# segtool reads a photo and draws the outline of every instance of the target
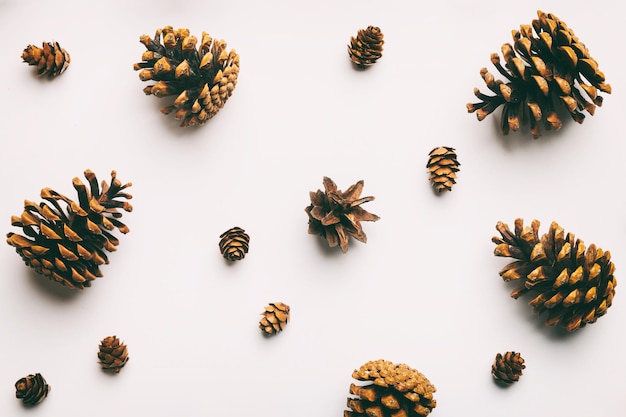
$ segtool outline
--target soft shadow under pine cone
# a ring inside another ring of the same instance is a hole
[[[61,285],[36,272],[33,268],[24,268],[24,276],[15,279],[24,279],[28,280],[29,285],[45,296],[59,301],[72,300],[78,297],[81,290],[69,288]]]

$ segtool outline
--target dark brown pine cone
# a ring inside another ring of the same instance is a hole
[[[248,251],[250,238],[248,234],[246,234],[244,230],[238,227],[233,227],[220,235],[219,249],[224,258],[230,261],[235,261],[243,259]]]
[[[349,56],[352,61],[357,67],[362,68],[372,65],[380,58],[382,57],[384,38],[383,34],[379,28],[374,26],[369,26],[365,29],[360,29],[358,32],[356,37],[351,37],[348,47]]]
[[[24,50],[21,57],[23,61],[32,66],[36,66],[37,76],[47,76],[52,79],[65,71],[69,65],[70,61],[70,55],[65,49],[61,48],[58,42],[42,42],[42,48],[32,45],[28,45]]]
[[[132,211],[132,206],[125,200],[133,197],[123,191],[132,183],[123,184],[116,178],[116,172],[112,171],[110,184],[103,181],[100,186],[94,173],[87,169],[84,174],[89,184],[87,188],[79,178],[73,178],[73,185],[78,195],[77,202],[49,188],[42,189],[41,196],[47,202],[35,203],[26,199],[22,216],[12,216],[11,225],[23,228],[24,235],[7,233],[7,243],[14,247],[25,263],[39,273],[58,283],[71,288],[80,288],[89,287],[94,279],[102,276],[99,266],[109,262],[104,250],[111,252],[117,249],[119,241],[111,232],[116,228],[123,234],[128,233],[129,228],[118,219],[123,216],[119,210]]]
[[[377,360],[368,362],[353,372],[352,377],[360,381],[367,381],[366,385],[350,384],[350,393],[357,397],[348,397],[347,404],[350,410],[344,410],[344,417],[425,417],[437,406],[433,395],[436,389],[425,376],[416,370],[404,364],[396,364],[383,360]]]
[[[37,373],[33,375],[32,374],[20,379],[15,383],[16,393],[16,398],[20,399],[27,405],[36,405],[45,399],[51,389],[41,374]]]
[[[124,367],[129,359],[127,346],[123,343],[115,336],[107,336],[101,342],[99,348],[98,356],[101,367],[105,370],[117,373]]]
[[[521,25],[519,30],[513,32],[514,45],[507,43],[502,46],[503,66],[497,53],[491,54],[491,62],[505,79],[498,80],[485,68],[481,69],[480,73],[492,95],[483,94],[477,89],[473,89],[480,102],[467,104],[468,112],[475,112],[478,120],[482,120],[502,105],[501,128],[503,133],[508,134],[510,130],[517,131],[523,122],[528,122],[534,139],[539,137],[539,123],[543,123],[545,129],[560,129],[563,123],[557,113],[558,106],[568,112],[574,121],[582,123],[585,117],[583,110],[593,115],[597,106],[601,106],[603,98],[597,92],[611,93],[611,86],[605,83],[605,77],[598,67],[598,63],[591,57],[587,48],[567,25],[553,14],[537,11],[538,18],[532,21],[532,25]]]
[[[324,191],[319,190],[310,193],[311,204],[305,210],[309,217],[309,226],[308,233],[323,236],[331,248],[339,245],[344,254],[348,249],[348,243],[350,236],[366,244],[367,237],[361,226],[361,221],[379,221],[379,216],[368,212],[359,206],[362,204],[374,200],[374,196],[360,197],[365,183],[362,180],[351,186],[344,192],[339,191],[336,185],[329,177],[323,177]]]
[[[522,371],[525,367],[524,360],[519,353],[510,351],[504,354],[498,353],[492,366],[492,375],[496,381],[509,385],[519,380],[520,376],[522,375]]]
[[[266,306],[259,324],[260,328],[264,334],[269,336],[274,335],[282,331],[288,323],[290,316],[290,307],[282,302],[278,302],[272,303]]]
[[[617,283],[614,273],[615,268],[609,251],[604,251],[593,244],[586,248],[583,241],[564,231],[556,222],[552,222],[547,233],[539,237],[539,221],[533,220],[531,226],[523,226],[523,219],[516,219],[513,233],[505,223],[499,222],[496,227],[502,237],[493,237],[492,241],[497,245],[494,251],[495,256],[510,257],[515,259],[499,272],[504,281],[517,281],[521,284],[510,295],[515,299],[527,293],[532,294],[533,298],[529,303],[537,314],[547,313],[546,325],[552,326],[558,324],[569,331],[579,329],[603,316],[612,304]]]
[[[191,36],[188,29],[174,29],[169,25],[158,30],[152,40],[147,34],[140,37],[140,41],[148,50],[142,54],[142,61],[134,65],[134,70],[140,70],[139,76],[142,81],[156,81],[143,90],[145,94],[160,97],[175,96],[172,104],[161,109],[165,115],[174,111],[175,119],[180,120],[183,127],[203,124],[216,115],[230,97],[236,86],[239,70],[239,55],[233,50],[226,52],[226,41],[213,39],[204,31],[199,45],[196,49],[197,37]]]

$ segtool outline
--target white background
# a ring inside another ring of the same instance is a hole
[[[626,312],[621,285],[605,318],[570,335],[545,326],[523,299],[514,301],[497,273],[509,260],[492,256],[496,222],[539,218],[543,234],[553,219],[587,243],[612,251],[618,282],[626,262],[624,192],[624,119],[623,16],[616,1],[585,2],[351,1],[66,1],[0,0],[1,182],[0,218],[11,232],[10,217],[21,213],[24,198],[38,202],[43,186],[75,198],[71,181],[89,167],[104,181],[114,168],[122,182],[132,181],[134,211],[122,217],[130,229],[91,288],[72,292],[33,273],[7,244],[0,253],[0,416],[65,416],[342,416],[353,369],[379,358],[410,365],[425,374],[437,388],[435,416],[624,416],[625,343],[623,334]],[[511,30],[534,20],[538,8],[564,19],[588,48],[614,89],[601,108],[581,125],[568,120],[559,133],[549,132],[536,141],[527,133],[500,135],[497,115],[480,122],[464,108],[475,86],[486,90],[478,72],[483,66],[495,73],[488,56],[511,38]],[[145,85],[131,68],[145,49],[137,39],[166,25],[188,28],[198,38],[203,30],[224,40],[242,56],[238,88],[217,116],[200,128],[180,128],[175,120],[158,112],[167,100],[143,95]],[[323,239],[307,234],[308,193],[322,187],[322,176],[331,176],[342,190],[363,178],[364,194],[377,197],[363,207],[381,217],[380,222],[364,224],[369,243],[352,242],[347,254],[327,248]],[[19,57],[26,45],[56,40],[72,55],[69,70],[54,80],[39,79]],[[429,150],[440,145],[455,147],[462,167],[452,192],[439,196],[432,192],[425,167]],[[345,50],[351,36],[369,25],[379,26],[386,37],[382,59],[365,71],[355,71]],[[121,373],[112,376],[100,371],[96,355],[100,339],[115,334],[127,343],[131,359]],[[494,384],[489,370],[497,352],[521,351],[527,366],[519,382],[505,389]],[[232,226],[242,226],[251,236],[250,251],[244,260],[230,266],[218,252],[219,235]],[[15,398],[14,381],[39,371],[53,388],[48,399],[28,410]],[[274,338],[263,338],[257,324],[265,304],[281,300],[293,308],[287,329]]]

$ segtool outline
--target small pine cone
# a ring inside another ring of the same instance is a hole
[[[372,65],[382,56],[383,45],[384,43],[383,34],[379,28],[374,26],[369,26],[365,29],[360,29],[358,32],[356,37],[351,37],[348,47],[349,56],[352,61],[357,67],[362,68]]]
[[[123,343],[115,336],[108,336],[101,341],[98,354],[99,362],[103,370],[110,371],[117,373],[124,367],[129,359],[127,346]]]
[[[519,353],[513,352],[507,352],[503,355],[498,353],[492,366],[491,372],[494,379],[499,382],[509,385],[519,380],[520,376],[522,375],[522,371],[525,367],[524,360]]]
[[[284,329],[288,322],[290,317],[290,307],[282,302],[275,303],[270,303],[261,314],[263,316],[260,321],[259,326],[263,333],[268,336],[275,335]]]
[[[364,181],[362,180],[351,186],[344,192],[339,191],[336,185],[329,177],[323,177],[324,191],[319,190],[310,193],[311,204],[305,210],[309,217],[308,228],[308,233],[322,236],[326,239],[330,247],[340,246],[341,250],[346,253],[348,249],[348,242],[350,236],[366,244],[367,237],[361,226],[360,221],[378,221],[379,217],[361,208],[361,204],[375,200],[374,196],[360,197],[364,186]]]
[[[368,385],[358,385],[351,383],[349,393],[357,397],[348,397],[347,406],[350,410],[344,410],[344,417],[421,417],[426,416],[437,406],[433,394],[437,390],[425,376],[416,370],[404,364],[396,364],[383,360],[377,360],[368,362],[353,372],[352,377],[360,381],[369,381]]]
[[[246,234],[244,230],[238,227],[233,227],[220,235],[219,249],[224,258],[230,261],[235,261],[243,259],[248,251],[250,238],[248,234]]]
[[[16,392],[16,398],[20,399],[27,405],[36,405],[45,399],[51,389],[41,374],[37,373],[33,375],[31,374],[18,380],[15,384]]]
[[[501,270],[499,274],[506,281],[520,281],[521,285],[510,294],[515,299],[529,292],[534,297],[529,303],[537,314],[547,312],[546,325],[551,326],[558,324],[569,331],[579,329],[603,316],[612,304],[617,283],[614,273],[615,268],[609,251],[604,251],[592,244],[587,248],[582,240],[576,239],[573,234],[567,233],[554,221],[550,226],[549,231],[540,238],[538,233],[539,221],[533,220],[531,226],[523,226],[523,219],[516,219],[513,233],[505,223],[498,222],[496,228],[502,237],[493,236],[492,241],[497,245],[494,251],[495,256],[510,257],[516,259]]]
[[[233,50],[226,52],[226,41],[213,39],[203,31],[200,46],[196,49],[197,37],[191,36],[188,29],[174,29],[169,25],[158,30],[152,40],[147,34],[140,37],[140,41],[148,50],[142,54],[142,62],[134,64],[134,70],[140,70],[139,77],[142,81],[156,81],[143,90],[146,95],[153,95],[157,97],[176,96],[172,104],[163,108],[161,113],[168,114],[175,110],[174,118],[180,120],[183,127],[203,124],[216,115],[230,97],[236,86],[239,70],[239,55]]]
[[[65,71],[69,65],[70,61],[70,55],[65,49],[61,48],[58,42],[42,42],[42,48],[32,45],[28,45],[24,50],[21,57],[23,61],[32,66],[36,66],[38,76],[47,76],[52,79]]]
[[[111,252],[117,249],[119,240],[110,233],[116,228],[125,235],[130,229],[118,219],[123,215],[118,209],[130,212],[133,208],[128,202],[119,199],[131,199],[131,195],[123,192],[131,183],[123,184],[116,178],[116,172],[112,171],[110,185],[103,180],[100,187],[94,173],[87,169],[84,174],[89,184],[87,188],[79,178],[73,178],[73,185],[78,195],[78,203],[49,188],[41,189],[41,197],[47,202],[35,203],[26,199],[22,216],[12,216],[11,221],[13,226],[21,227],[25,235],[7,233],[7,243],[14,247],[27,266],[31,267],[44,276],[67,287],[80,289],[90,286],[93,279],[103,276],[98,266],[109,262],[104,250]],[[66,206],[64,211],[60,203]]]
[[[483,119],[502,105],[501,127],[503,134],[508,134],[510,130],[517,131],[523,121],[529,121],[530,131],[535,139],[540,136],[538,123],[543,123],[546,129],[561,129],[562,122],[553,103],[567,110],[574,121],[582,123],[585,117],[582,111],[586,111],[593,116],[596,106],[601,106],[603,98],[597,92],[611,93],[611,86],[605,83],[605,76],[598,68],[598,63],[591,57],[587,48],[567,25],[553,14],[537,11],[538,19],[534,19],[531,25],[521,25],[519,30],[513,30],[514,45],[507,43],[502,46],[503,66],[497,53],[491,54],[491,62],[506,81],[498,80],[485,68],[481,69],[480,74],[490,91],[495,94],[491,96],[481,93],[478,89],[474,89],[474,94],[480,99],[479,103],[467,103],[468,112],[475,112],[479,121]]]
[[[452,187],[456,182],[456,172],[458,172],[460,164],[457,160],[457,156],[454,148],[448,147],[435,147],[429,154],[429,159],[426,167],[430,174],[429,178],[432,186],[438,192],[450,191]]]

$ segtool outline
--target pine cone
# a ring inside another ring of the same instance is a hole
[[[235,261],[243,259],[248,251],[250,238],[248,234],[246,234],[244,230],[238,227],[233,227],[220,235],[221,241],[220,239],[219,245],[220,251],[224,258],[230,261]]]
[[[181,126],[201,125],[216,115],[231,95],[235,88],[239,71],[239,55],[233,50],[226,52],[227,43],[222,40],[215,40],[203,31],[200,46],[196,49],[197,38],[190,35],[188,28],[175,30],[170,26],[157,30],[153,40],[147,35],[140,36],[140,41],[148,50],[142,54],[142,62],[134,64],[134,70],[141,70],[139,76],[142,81],[152,80],[157,82],[143,89],[146,95],[153,95],[157,97],[176,96],[172,104],[161,109],[164,114],[168,114],[175,110],[174,117],[181,122]]]
[[[519,379],[522,374],[522,370],[525,369],[524,360],[519,353],[513,352],[507,352],[503,355],[498,353],[492,366],[492,375],[496,381],[509,385],[519,380]]]
[[[275,335],[284,329],[288,322],[290,317],[290,307],[282,302],[275,303],[270,303],[261,314],[263,316],[260,321],[259,326],[263,333],[268,336]]]
[[[358,32],[356,37],[351,37],[348,47],[349,56],[352,61],[357,67],[362,68],[372,65],[382,56],[383,45],[384,43],[383,34],[379,28],[374,26],[369,26],[365,29],[360,29]]]
[[[108,336],[101,341],[98,354],[99,362],[103,370],[111,371],[118,373],[126,364],[129,359],[127,346],[123,343],[115,336]]]
[[[602,104],[602,97],[598,95],[598,90],[611,94],[611,86],[605,83],[605,76],[598,68],[598,64],[590,55],[585,45],[579,41],[572,30],[554,15],[538,11],[538,19],[534,19],[531,25],[521,25],[519,31],[513,31],[514,46],[508,43],[502,46],[502,53],[505,63],[504,68],[500,62],[500,57],[495,53],[491,55],[491,61],[501,75],[505,77],[505,81],[498,80],[484,68],[479,71],[487,86],[495,95],[485,95],[475,88],[474,93],[481,101],[467,104],[468,112],[476,112],[478,120],[482,120],[488,115],[502,105],[501,127],[503,134],[508,134],[510,130],[517,131],[522,123],[528,121],[534,139],[540,136],[538,122],[543,122],[546,129],[561,129],[562,123],[553,104],[566,108],[573,120],[581,124],[586,116],[580,111],[586,111],[593,116],[596,107]],[[591,101],[586,99],[578,88],[579,86]]]
[[[51,388],[46,382],[42,375],[38,373],[33,375],[31,374],[18,380],[15,384],[16,392],[16,398],[21,399],[25,405],[36,405],[46,398]]]
[[[65,49],[61,48],[58,42],[42,42],[42,48],[32,45],[28,45],[24,50],[21,56],[24,62],[37,67],[37,75],[42,76],[46,75],[50,78],[54,78],[64,72],[70,64],[70,55]]]
[[[450,191],[452,187],[456,182],[456,172],[458,172],[460,164],[457,160],[457,156],[454,148],[448,147],[435,147],[429,154],[429,159],[426,166],[430,174],[430,180],[434,189],[438,192]]]
[[[7,233],[7,243],[14,247],[25,263],[41,274],[67,287],[80,289],[90,286],[93,279],[103,276],[98,266],[109,262],[104,250],[115,251],[120,241],[109,232],[116,228],[125,235],[129,230],[119,219],[122,215],[120,208],[128,212],[132,211],[132,207],[128,202],[117,199],[129,199],[133,197],[122,191],[132,183],[122,184],[116,177],[116,172],[112,171],[110,185],[103,181],[100,188],[95,174],[87,169],[84,174],[89,183],[89,189],[77,178],[73,178],[73,185],[78,194],[78,203],[48,187],[41,190],[41,198],[47,201],[38,204],[26,199],[21,217],[12,216],[11,221],[12,225],[22,228],[25,236],[13,233]],[[67,206],[64,212],[59,202],[63,203]]]
[[[437,390],[424,375],[404,364],[396,364],[383,360],[377,360],[368,362],[353,372],[352,377],[360,381],[369,381],[368,385],[360,386],[353,383],[350,386],[350,393],[358,398],[348,398],[347,405],[352,411],[344,410],[344,417],[406,417],[427,416],[437,404],[432,394]]]
[[[558,324],[568,330],[572,331],[594,322],[605,313],[612,303],[617,283],[613,274],[615,269],[609,251],[604,251],[592,244],[587,249],[582,240],[576,239],[570,232],[566,235],[564,231],[556,222],[552,222],[549,231],[540,238],[538,233],[539,221],[533,220],[531,226],[524,227],[522,219],[516,219],[514,235],[506,224],[499,222],[496,227],[502,237],[493,237],[492,241],[497,245],[494,251],[495,256],[510,257],[516,259],[501,270],[499,275],[506,281],[521,280],[521,285],[510,294],[515,299],[526,293],[531,293],[534,297],[529,303],[538,315],[547,310],[548,314],[545,324],[551,326]]]
[[[323,177],[324,191],[310,192],[311,205],[305,208],[309,218],[309,224],[308,233],[322,236],[326,239],[330,247],[336,247],[338,244],[343,252],[347,252],[349,237],[351,236],[365,244],[367,240],[366,233],[362,230],[361,221],[375,221],[380,220],[378,216],[368,212],[359,206],[362,204],[374,200],[374,196],[360,198],[364,183],[363,179],[351,186],[344,192],[339,191],[336,185],[329,177]]]

